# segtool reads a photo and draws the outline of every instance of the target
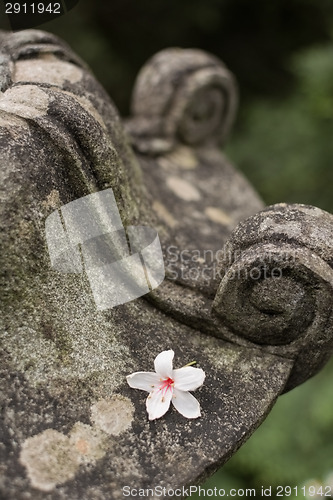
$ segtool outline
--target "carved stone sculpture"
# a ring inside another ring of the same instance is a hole
[[[82,62],[62,41],[47,33],[31,30],[12,34],[0,34],[0,123],[3,262],[2,266],[3,296],[1,382],[4,390],[1,452],[3,459],[2,495],[7,499],[40,498],[60,499],[123,498],[124,488],[153,488],[157,486],[172,490],[201,481],[226,461],[262,422],[280,393],[301,383],[318,371],[332,353],[333,216],[315,207],[281,204],[266,208],[255,191],[219,150],[232,124],[237,100],[233,77],[219,60],[198,50],[170,49],[155,55],[140,72],[134,89],[131,116],[125,121],[126,133],[113,103]],[[45,232],[46,218],[69,202],[112,188],[124,227],[144,225],[157,229],[163,250],[166,278],[162,284],[143,297],[111,309],[97,310],[86,273],[63,273],[51,268]],[[150,371],[157,353],[173,348],[178,367],[194,360],[206,371],[206,382],[195,394],[201,405],[201,419],[188,420],[172,410],[159,420],[148,421],[142,392],[129,389],[125,376],[134,371]]]

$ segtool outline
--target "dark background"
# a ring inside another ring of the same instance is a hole
[[[131,91],[136,74],[145,61],[157,51],[170,46],[195,47],[207,50],[220,57],[235,75],[239,83],[240,105],[237,122],[225,152],[253,183],[268,204],[284,202],[310,203],[333,213],[333,0],[168,0],[110,0],[103,2],[80,0],[79,5],[66,15],[40,27],[62,36],[88,64],[113,99],[122,115],[128,115]],[[279,485],[300,486],[313,482],[318,485],[333,484],[333,402],[332,389],[333,367],[332,361],[320,375],[281,398],[264,424],[226,466],[211,479],[206,486],[226,488],[275,487]],[[304,498],[302,493],[292,494],[288,498]]]

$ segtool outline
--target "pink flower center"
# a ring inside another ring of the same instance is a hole
[[[174,380],[170,378],[168,378],[166,379],[161,381],[161,383],[159,389],[162,392],[163,398],[169,389],[172,392],[174,384]]]

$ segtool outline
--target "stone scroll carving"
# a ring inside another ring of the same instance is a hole
[[[333,295],[333,234],[332,215],[317,208],[303,205],[289,205],[282,204],[269,207],[239,225],[226,245],[224,257],[220,264],[223,276],[214,300],[213,310],[224,319],[230,328],[242,337],[282,355],[296,358],[295,366],[285,389],[289,389],[301,383],[320,369],[331,354],[333,347],[332,329],[333,321],[332,299]]]
[[[140,151],[157,154],[172,149],[178,141],[191,146],[201,143],[213,144],[217,142],[223,144],[229,132],[234,120],[237,104],[237,90],[233,76],[223,64],[213,56],[199,50],[183,50],[175,48],[160,52],[151,59],[140,71],[133,92],[131,110],[132,117],[128,127],[133,140]]]
[[[314,207],[279,205],[266,208],[255,190],[219,149],[230,129],[235,113],[237,94],[233,76],[219,60],[199,50],[169,49],[155,56],[144,67],[135,86],[131,116],[123,123],[110,99],[81,60],[60,39],[38,30],[0,34],[0,147],[3,253],[1,276],[4,293],[1,335],[1,374],[3,418],[0,423],[3,480],[0,495],[7,499],[36,498],[87,500],[94,498],[123,499],[124,488],[165,488],[170,491],[200,482],[228,459],[262,422],[279,395],[314,374],[332,353],[332,216]],[[59,248],[49,255],[46,220],[55,212],[61,221],[63,206],[112,189],[123,227],[148,226],[158,233],[164,254],[165,278],[162,284],[145,296],[109,309],[97,309],[87,273],[64,273],[52,267],[52,257],[58,263]],[[145,409],[145,395],[128,387],[125,376],[138,370],[149,371],[158,352],[173,348],[181,367],[193,359],[206,373],[206,383],[195,393],[203,410],[200,419],[188,420],[172,410],[161,420],[148,422]]]

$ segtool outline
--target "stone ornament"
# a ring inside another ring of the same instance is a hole
[[[234,78],[221,61],[199,50],[168,49],[156,55],[145,65],[134,87],[131,116],[122,122],[113,103],[85,65],[63,41],[45,32],[29,30],[0,34],[0,153],[2,200],[1,230],[3,236],[1,358],[1,383],[4,395],[1,440],[3,481],[0,495],[10,500],[24,497],[79,500],[103,498],[118,500],[133,487],[176,489],[202,481],[228,459],[262,422],[279,395],[315,374],[332,354],[332,215],[312,206],[279,204],[267,209],[253,187],[219,149],[231,127],[236,108],[237,96]],[[52,268],[45,229],[46,219],[57,210],[60,218],[64,206],[111,188],[123,227],[148,226],[158,232],[164,259],[165,279],[158,287],[136,300],[98,310],[86,273],[66,273]],[[205,382],[197,391],[201,417],[186,419],[172,407],[161,419],[148,420],[140,391],[131,390],[125,378],[130,373],[150,371],[156,355],[173,350],[179,367],[194,358],[206,373]]]
[[[229,132],[234,120],[237,104],[237,91],[233,76],[223,64],[215,57],[202,51],[193,49],[184,50],[177,48],[162,51],[154,56],[144,66],[139,73],[134,87],[131,108],[132,117],[128,125],[132,139],[140,151],[152,154],[165,153],[174,148],[178,141],[191,146],[202,142],[208,144],[217,142],[223,144]]]
[[[235,333],[272,352],[295,359],[295,364],[286,388],[288,390],[301,383],[316,373],[323,365],[332,351],[333,343],[332,335],[333,315],[332,307],[333,287],[333,271],[332,267],[333,245],[333,234],[332,215],[315,207],[300,205],[277,204],[266,209],[238,225],[225,247],[225,256],[231,257],[229,261],[225,258],[220,263],[223,276],[214,299],[213,310],[222,317]]]

